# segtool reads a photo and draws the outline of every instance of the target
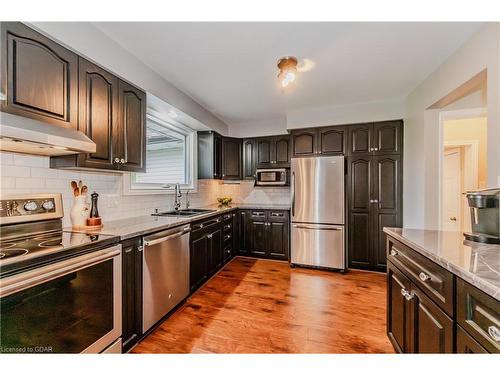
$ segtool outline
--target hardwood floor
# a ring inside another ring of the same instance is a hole
[[[386,309],[386,280],[384,274],[359,271],[351,271],[344,275],[331,272],[289,267],[288,263],[283,262],[237,257],[200,289],[176,312],[152,333],[134,348],[133,353],[394,353],[393,349],[386,335],[385,317]]]

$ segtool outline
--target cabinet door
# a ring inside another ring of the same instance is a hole
[[[268,168],[272,166],[273,159],[271,153],[272,144],[272,140],[268,138],[259,138],[256,140],[257,154],[257,168]]]
[[[372,230],[371,225],[371,185],[372,165],[370,156],[365,156],[361,157],[348,157],[348,211],[349,239],[348,243],[349,267],[371,268],[371,257],[372,241],[371,234]]]
[[[249,227],[250,241],[250,253],[257,255],[265,255],[267,250],[267,224],[265,211],[250,211],[251,215],[248,223]]]
[[[129,351],[142,336],[142,263],[141,240],[137,239],[122,243],[122,344],[123,352]]]
[[[267,251],[266,255],[271,258],[274,258],[284,260],[288,260],[289,248],[289,226],[288,222],[270,221],[269,220],[267,228],[268,231],[267,236]]]
[[[145,133],[146,121],[146,96],[144,92],[125,82],[119,81],[119,118],[117,130],[113,137],[114,143],[113,158],[117,157],[125,162],[118,164],[120,169],[135,172],[145,172],[146,137]]]
[[[211,275],[215,273],[222,266],[224,255],[223,257],[222,234],[222,228],[218,227],[209,233],[207,237],[209,240],[208,270],[208,274]]]
[[[473,338],[463,329],[458,325],[457,326],[456,334],[457,340],[456,346],[457,348],[457,353],[466,354],[479,354],[488,353],[485,348],[484,348]]]
[[[396,351],[403,353],[408,353],[410,346],[410,302],[406,299],[404,294],[411,291],[411,284],[409,279],[405,276],[391,263],[389,262],[387,272],[387,334]]]
[[[241,179],[242,174],[241,161],[241,148],[242,144],[241,139],[224,137],[222,142],[222,154],[223,158],[222,171],[222,178],[228,180],[237,180]]]
[[[254,180],[256,176],[257,151],[256,143],[256,139],[244,139],[243,142],[243,179],[247,179]]]
[[[273,143],[274,147],[274,160],[273,158],[274,164],[281,167],[286,167],[290,165],[290,138],[287,134],[283,136],[274,137]]]
[[[371,152],[372,144],[372,124],[363,124],[359,125],[348,126],[349,137],[348,135],[349,142],[347,151],[349,155],[364,154]]]
[[[452,353],[453,349],[453,322],[450,317],[433,302],[418,288],[412,284],[411,315],[411,322],[410,345],[409,352],[414,353]]]
[[[296,157],[307,156],[311,156],[316,154],[318,149],[317,144],[318,133],[317,129],[313,129],[309,130],[302,130],[292,131],[291,135],[292,143],[292,156]]]
[[[20,23],[2,22],[1,27],[1,87],[2,93],[6,95],[6,100],[0,100],[1,111],[38,120],[60,126],[76,128],[78,121],[78,56],[28,27]]]
[[[373,264],[375,268],[382,271],[385,270],[386,264],[385,234],[382,229],[385,227],[400,227],[402,224],[402,169],[401,156],[397,155],[388,155],[384,156],[372,156],[373,164],[373,193],[372,197],[374,201],[371,205],[373,214],[372,215],[373,259]]]
[[[114,137],[113,130],[117,128],[117,124],[119,120],[118,111],[118,78],[108,72],[84,59],[80,57],[79,62],[79,99],[80,103],[79,108],[79,129],[83,132],[96,143],[96,153],[79,155],[79,166],[92,168],[115,169],[115,165],[113,161],[112,137]]]
[[[200,286],[207,280],[208,268],[208,260],[209,242],[206,234],[202,234],[192,238],[190,242],[190,288],[192,293],[195,290]]]
[[[243,255],[247,254],[250,250],[251,243],[250,242],[251,237],[250,230],[250,215],[251,217],[250,211],[245,210],[245,211],[241,210],[239,213],[239,219],[238,223],[239,233],[239,249],[238,253]]]
[[[213,133],[213,178],[216,179],[221,179],[223,174],[222,169],[222,154],[223,150],[222,141],[222,136],[216,133]]]
[[[342,126],[331,126],[333,127],[319,128],[319,152],[323,155],[343,155],[345,152],[345,148],[347,143],[347,139],[346,128]]]
[[[375,154],[402,154],[402,121],[390,121],[388,122],[380,122],[373,125],[373,150]]]

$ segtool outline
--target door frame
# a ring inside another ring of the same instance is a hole
[[[479,149],[478,142],[473,140],[445,142],[444,139],[444,122],[450,120],[467,119],[481,117],[487,117],[487,107],[479,107],[477,108],[463,109],[459,110],[443,111],[439,111],[439,143],[438,166],[438,199],[439,203],[438,208],[438,229],[442,231],[443,215],[443,171],[445,147],[455,146],[456,147],[464,147],[464,159],[470,158],[467,162],[464,160],[464,163],[474,163],[474,167],[471,179],[475,182],[477,188],[478,180],[478,169],[477,167],[479,156],[478,157]],[[466,186],[465,179],[464,180],[464,187]]]

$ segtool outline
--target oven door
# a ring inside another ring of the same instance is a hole
[[[45,266],[5,278],[0,280],[0,353],[100,353],[121,336],[122,317],[121,310],[121,245],[115,246]]]

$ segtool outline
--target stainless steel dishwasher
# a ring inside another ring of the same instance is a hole
[[[143,334],[178,304],[189,295],[189,252],[190,224],[170,229],[143,238],[143,328]]]

